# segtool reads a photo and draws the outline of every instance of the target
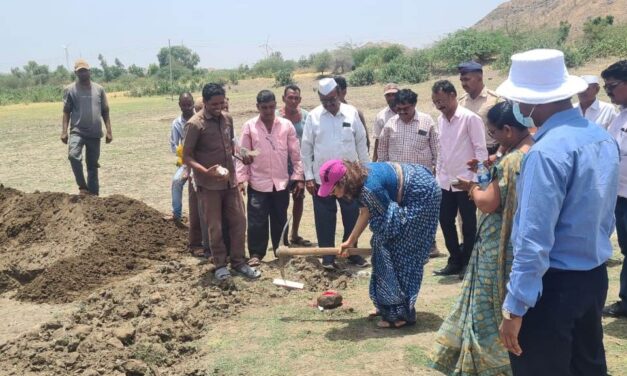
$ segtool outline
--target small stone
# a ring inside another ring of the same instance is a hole
[[[149,299],[150,303],[155,304],[156,304],[162,301],[162,298],[158,291],[152,294]]]
[[[317,298],[317,302],[318,306],[327,309],[331,309],[336,308],[342,305],[342,301],[343,299],[342,295],[334,291],[326,291],[321,295]]]
[[[75,353],[70,353],[64,361],[65,365],[70,366],[76,364],[80,356],[78,353],[74,352]]]
[[[129,324],[124,324],[124,325],[113,330],[112,333],[116,338],[120,340],[123,344],[128,345],[133,343],[135,335],[135,329]]]
[[[130,359],[123,363],[122,366],[127,375],[140,376],[146,375],[151,373],[150,369],[144,362],[134,359]]]
[[[91,332],[93,328],[89,325],[79,324],[75,325],[70,332],[70,333],[75,336],[82,340],[83,339],[87,337]]]
[[[108,344],[115,348],[120,349],[124,349],[124,345],[119,339],[115,338],[109,338],[111,339],[107,340],[107,344]]]
[[[49,322],[42,324],[42,329],[49,330],[55,330],[60,328],[64,326],[58,321],[52,321],[50,322]]]

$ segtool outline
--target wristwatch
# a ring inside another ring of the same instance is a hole
[[[508,309],[503,308],[502,311],[502,315],[505,320],[512,320],[512,313],[507,310]]]

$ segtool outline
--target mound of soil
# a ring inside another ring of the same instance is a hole
[[[319,259],[315,257],[294,257],[289,260],[284,267],[284,271],[285,279],[303,283],[306,290],[313,292],[318,292],[330,289],[346,289],[353,277],[353,273],[347,268],[343,268],[339,270],[327,270],[323,268]],[[279,261],[271,263],[273,269],[279,270]],[[343,264],[339,262],[340,266],[344,266]]]
[[[60,303],[73,301],[78,297],[87,295],[96,288],[118,277],[137,273],[156,261],[166,261],[174,258],[185,245],[186,231],[164,221],[161,213],[139,201],[118,195],[103,198],[90,196],[83,197],[61,193],[24,193],[0,185],[0,293],[17,288],[16,298],[27,301]]]

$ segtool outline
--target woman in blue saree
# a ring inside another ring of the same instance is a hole
[[[419,165],[387,163],[372,163],[364,164],[343,160],[331,160],[320,166],[321,185],[317,195],[325,197],[331,194],[339,198],[355,199],[359,201],[361,207],[357,222],[349,238],[341,246],[342,252],[341,256],[346,256],[345,249],[356,245],[361,234],[369,224],[372,232],[372,275],[370,285],[370,296],[376,309],[375,315],[381,315],[381,320],[377,325],[382,328],[397,328],[416,323],[415,305],[422,280],[424,264],[428,261],[431,247],[434,241],[439,214],[441,191],[430,171]]]

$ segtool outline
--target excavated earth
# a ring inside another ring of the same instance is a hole
[[[215,266],[205,260],[190,257],[185,251],[186,230],[162,219],[162,214],[139,201],[118,195],[102,198],[43,192],[26,193],[0,186],[0,299],[38,305],[70,304],[73,308],[69,313],[47,321],[11,338],[0,341],[0,375],[210,375],[213,371],[196,368],[203,355],[197,344],[212,326],[239,313],[247,304],[268,305],[291,293],[272,284],[272,279],[279,276],[277,260],[262,265],[263,278],[254,282],[236,276],[231,282],[219,284],[213,277]],[[308,291],[341,290],[350,286],[352,275],[346,271],[330,272],[322,269],[317,258],[297,258],[289,261],[285,267],[286,278],[303,282]]]

